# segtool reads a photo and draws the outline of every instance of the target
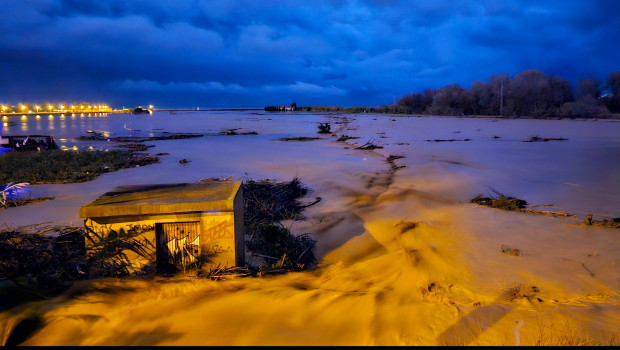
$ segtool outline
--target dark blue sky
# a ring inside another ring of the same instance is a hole
[[[295,101],[300,105],[386,105],[403,94],[454,83],[467,87],[475,80],[485,81],[491,74],[508,73],[512,76],[526,69],[537,69],[560,76],[575,84],[579,79],[593,77],[603,81],[609,72],[620,71],[620,0],[550,1],[453,0],[395,1],[388,0],[348,1],[334,0],[316,1],[82,0],[0,0],[0,104],[27,101],[71,102],[75,101],[106,102],[116,107],[153,104],[157,107],[258,107]]]

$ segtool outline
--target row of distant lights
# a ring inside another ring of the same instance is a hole
[[[87,109],[91,110],[94,109],[108,109],[110,108],[106,105],[94,105],[96,106],[89,105]],[[55,110],[58,111],[63,111],[67,110],[64,105],[59,105],[60,108]],[[2,111],[5,112],[9,107],[5,105],[2,105]],[[38,111],[42,109],[42,107],[37,105],[35,105],[36,112],[38,113]],[[26,110],[27,106],[28,105],[21,105],[21,108],[22,112]],[[48,105],[47,108],[51,111],[54,109],[54,105]],[[73,105],[69,108],[73,111],[77,109],[77,106]],[[85,105],[80,105],[80,110],[81,110],[85,109]],[[32,113],[33,111],[28,109],[28,113]]]

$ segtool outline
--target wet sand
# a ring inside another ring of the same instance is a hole
[[[309,232],[318,240],[317,255],[321,260],[318,270],[264,278],[245,278],[219,282],[183,278],[143,280],[139,279],[84,281],[60,297],[0,313],[0,335],[5,341],[11,329],[24,317],[39,318],[45,324],[23,343],[29,345],[531,345],[605,344],[620,334],[620,235],[616,229],[580,225],[587,212],[604,217],[620,217],[619,166],[609,162],[620,154],[620,124],[615,122],[510,120],[441,118],[437,119],[360,115],[343,118],[319,115],[237,114],[213,121],[209,128],[240,127],[260,134],[152,142],[154,152],[168,152],[160,164],[105,174],[89,183],[33,186],[34,193],[52,195],[57,199],[0,211],[0,223],[19,225],[47,222],[80,225],[77,208],[116,185],[193,181],[211,177],[300,179],[324,200],[306,210],[307,221],[284,223],[297,233]],[[553,204],[555,209],[575,213],[577,217],[561,218],[502,211],[467,203],[478,193],[488,194],[490,187],[539,205]],[[334,136],[317,134],[317,122],[330,122],[334,133],[360,137],[341,144]],[[568,141],[534,144],[521,142],[538,133],[542,137],[567,137]],[[391,154],[405,156],[394,163],[407,166],[393,172],[386,158]],[[273,138],[322,137],[312,142],[280,142]],[[430,143],[425,139],[471,138],[468,142]],[[384,147],[370,151],[354,149],[370,140]],[[519,257],[502,253],[501,246],[519,249],[522,253]],[[158,121],[148,120],[140,128],[157,126]],[[186,166],[177,163],[182,157],[192,161]],[[172,132],[185,132],[188,125]]]

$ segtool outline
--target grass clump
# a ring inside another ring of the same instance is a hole
[[[78,152],[57,150],[43,150],[45,151],[8,152],[0,157],[0,183],[19,182],[28,182],[33,184],[50,183],[61,183],[82,182],[90,180],[106,172],[116,171],[121,169],[152,164],[159,161],[159,157],[148,155],[137,155],[130,150],[90,151],[82,151]]]

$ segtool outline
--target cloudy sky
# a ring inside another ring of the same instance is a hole
[[[299,105],[387,105],[403,94],[456,82],[467,88],[475,80],[485,81],[491,74],[506,73],[513,75],[527,69],[536,69],[563,77],[574,84],[580,79],[593,77],[603,81],[609,72],[620,71],[620,0],[555,1],[463,0],[274,1],[264,0],[212,1],[186,0],[0,0],[0,102],[15,104],[21,101],[76,101],[105,102],[115,107],[153,104],[157,107],[258,107],[295,102]]]

